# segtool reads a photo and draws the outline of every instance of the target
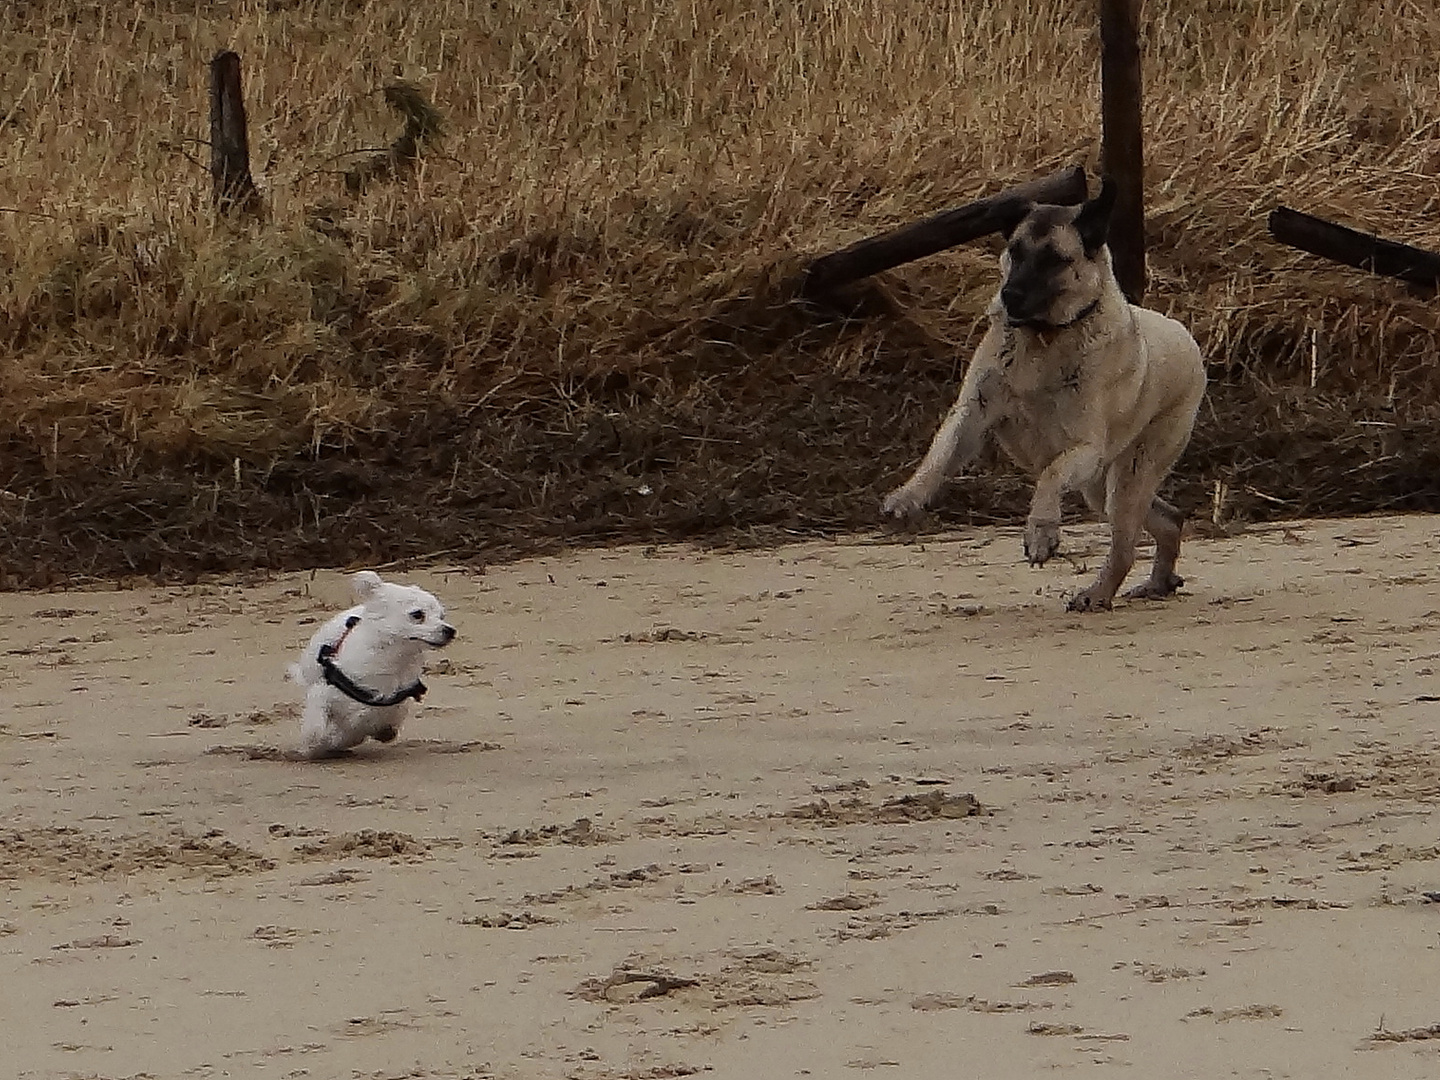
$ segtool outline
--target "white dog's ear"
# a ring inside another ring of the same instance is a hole
[[[381,578],[376,572],[366,570],[358,572],[351,576],[352,586],[355,597],[362,603],[367,601],[383,583]]]

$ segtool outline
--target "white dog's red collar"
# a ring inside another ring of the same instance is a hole
[[[367,706],[381,708],[395,706],[410,698],[420,701],[428,689],[420,679],[387,695],[380,695],[356,683],[337,666],[334,658],[350,633],[361,620],[359,616],[350,616],[341,635],[333,644],[327,643],[320,646],[317,657],[325,682],[356,702]]]

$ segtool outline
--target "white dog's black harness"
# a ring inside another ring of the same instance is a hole
[[[428,689],[420,679],[387,695],[381,695],[358,684],[343,672],[336,664],[334,658],[346,637],[360,621],[360,616],[351,616],[346,621],[344,632],[334,644],[322,644],[319,649],[317,659],[322,671],[325,682],[356,702],[367,706],[381,708],[395,706],[410,698],[420,701]]]

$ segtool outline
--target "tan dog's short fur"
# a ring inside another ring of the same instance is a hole
[[[1187,444],[1206,385],[1204,360],[1194,339],[1178,321],[1128,303],[1115,280],[1105,239],[1115,191],[1107,179],[1099,196],[1080,207],[1020,206],[1005,229],[1008,243],[1000,262],[1003,284],[989,310],[990,326],[966,374],[958,397],[913,476],[884,499],[882,513],[902,517],[915,513],[934,497],[950,472],[975,459],[990,432],[1010,458],[1037,481],[1024,536],[1024,551],[1032,565],[1041,565],[1058,551],[1062,495],[1077,490],[1094,512],[1103,512],[1111,527],[1111,551],[1095,582],[1070,600],[1071,611],[1107,610],[1134,562],[1135,546],[1142,527],[1156,539],[1155,560],[1148,580],[1126,594],[1127,598],[1164,598],[1184,584],[1175,571],[1184,516],[1155,493]]]

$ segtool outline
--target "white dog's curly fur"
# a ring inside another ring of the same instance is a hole
[[[358,605],[331,618],[315,633],[297,661],[288,668],[288,677],[306,689],[301,726],[301,752],[310,759],[332,756],[372,738],[382,742],[394,741],[411,705],[406,697],[393,704],[368,704],[349,695],[334,682],[336,670],[360,692],[381,700],[406,691],[417,699],[425,691],[421,679],[425,649],[446,647],[455,637],[455,629],[445,621],[445,610],[435,596],[421,588],[385,582],[372,570],[353,574],[352,583]],[[333,666],[328,680],[322,650]]]

